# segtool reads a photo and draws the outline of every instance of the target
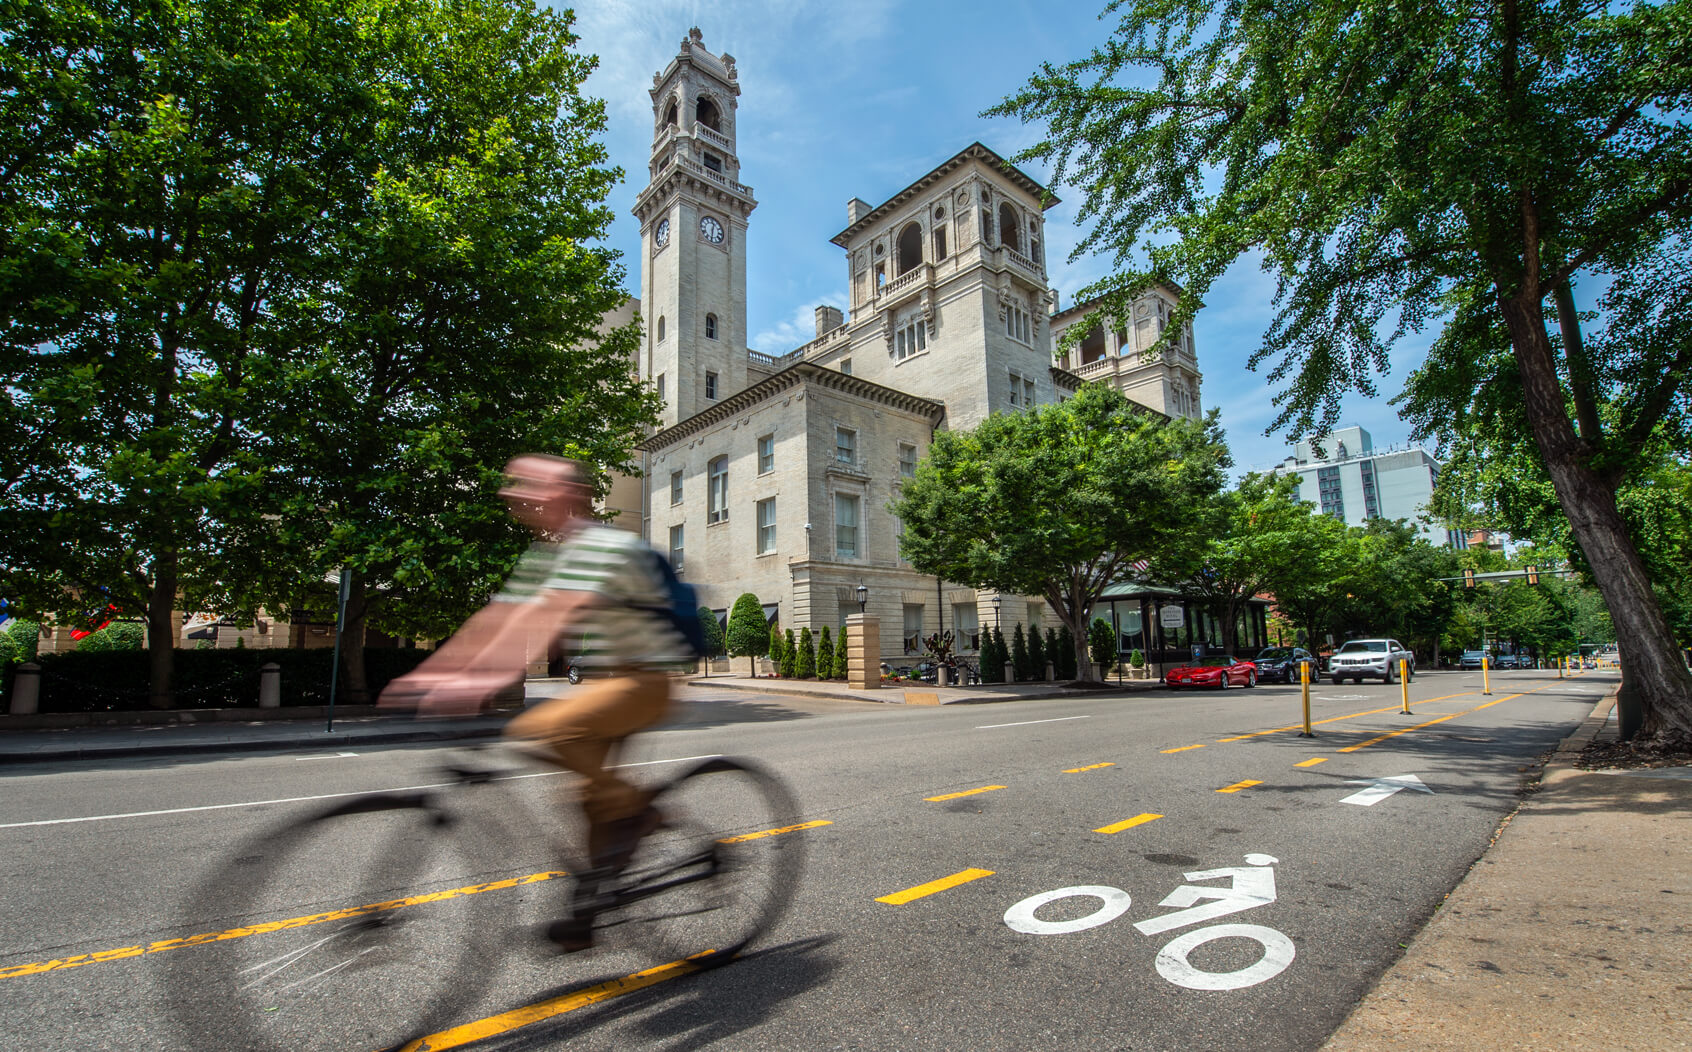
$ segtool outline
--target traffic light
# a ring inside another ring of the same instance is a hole
[[[1475,588],[1475,571],[1472,569],[1464,569],[1463,573],[1464,587],[1470,589]]]
[[[1537,585],[1539,581],[1537,566],[1529,564],[1525,568],[1527,583],[1531,585]]]

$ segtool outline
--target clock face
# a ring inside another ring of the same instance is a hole
[[[718,220],[710,216],[704,216],[700,222],[700,234],[703,239],[714,244],[721,243],[724,236],[724,228]]]
[[[670,238],[670,223],[668,217],[660,220],[655,231],[655,241],[657,246],[661,248],[666,246]]]

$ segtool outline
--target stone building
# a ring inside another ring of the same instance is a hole
[[[830,240],[843,249],[850,313],[818,307],[815,339],[779,357],[750,351],[746,347],[746,245],[757,198],[741,180],[735,120],[740,91],[734,58],[709,52],[696,28],[650,88],[655,127],[647,185],[634,204],[643,237],[640,308],[646,328],[636,369],[664,398],[660,429],[641,443],[640,531],[697,587],[703,604],[725,615],[739,594],[752,591],[783,627],[839,628],[867,588],[866,612],[880,617],[883,657],[892,662],[921,652],[918,638],[941,629],[955,631],[963,652],[977,649],[981,625],[1048,622],[1041,601],[986,593],[917,573],[899,555],[900,524],[887,508],[939,429],[972,427],[990,415],[1061,400],[1078,389],[1091,357],[1073,371],[1054,365],[1053,304],[1044,261],[1045,211],[1057,202],[1045,189],[981,143],[973,143],[878,206],[854,198],[847,206],[846,227]],[[1183,357],[1125,372],[1119,382],[1130,396],[1172,415],[1198,415],[1198,378],[1188,335]],[[1164,318],[1175,289],[1149,295],[1147,309]],[[1154,401],[1135,393],[1156,386],[1142,374],[1157,373],[1163,386]],[[1086,311],[1074,307],[1057,319],[1073,325]]]

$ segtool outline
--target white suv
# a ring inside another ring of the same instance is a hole
[[[1332,682],[1338,684],[1348,677],[1359,682],[1365,677],[1378,678],[1389,684],[1395,681],[1401,661],[1406,662],[1409,680],[1414,678],[1415,662],[1413,653],[1394,639],[1353,639],[1346,642],[1331,656],[1329,670]]]

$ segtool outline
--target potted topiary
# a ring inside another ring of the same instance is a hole
[[[1130,678],[1137,679],[1147,678],[1148,672],[1143,651],[1135,648],[1130,655]]]

